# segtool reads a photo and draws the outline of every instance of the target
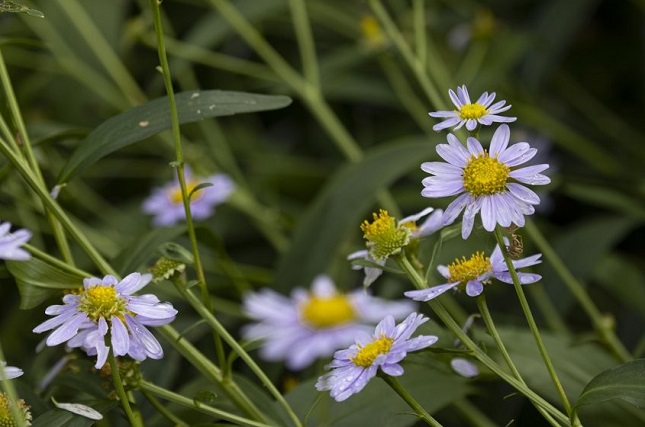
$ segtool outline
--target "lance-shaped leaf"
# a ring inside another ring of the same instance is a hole
[[[616,399],[620,399],[639,407],[645,407],[645,358],[625,363],[605,371],[593,378],[586,386],[582,392],[575,406],[576,409],[584,405],[595,404],[609,400]]]
[[[103,157],[123,147],[143,140],[171,128],[170,108],[167,97],[162,97],[133,108],[109,119],[97,127],[81,142],[59,174],[57,182],[64,185],[77,175]],[[180,124],[195,122],[208,118],[283,108],[291,103],[291,99],[286,96],[263,95],[240,92],[210,90],[208,91],[190,91],[177,93],[175,97]]]

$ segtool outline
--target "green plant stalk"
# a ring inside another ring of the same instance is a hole
[[[526,319],[544,363],[563,404],[568,415],[571,415],[572,411],[571,405],[559,379],[540,334],[539,329],[534,319],[527,300],[521,285],[516,271],[513,265],[512,260],[506,251],[502,250],[502,254],[512,278],[513,282],[518,298]],[[494,233],[498,244],[500,248],[505,248],[504,240],[502,235],[501,228],[497,226]]]
[[[585,290],[583,286],[571,273],[562,261],[555,251],[532,221],[527,220],[524,228],[527,232],[545,258],[551,265],[581,306],[592,322],[601,339],[604,343],[614,354],[616,358],[622,362],[633,360],[633,357],[616,336],[612,329],[603,321],[603,316]]]
[[[7,396],[11,404],[10,409],[12,417],[15,423],[16,427],[25,427],[28,425],[24,419],[24,415],[17,405],[19,398],[15,388],[11,380],[8,380],[4,367],[0,366],[0,384],[2,389]],[[1,345],[0,346],[0,361],[6,361],[5,357]]]
[[[425,0],[413,0],[413,18],[416,53],[416,57],[421,67],[425,69],[427,64],[427,50],[425,20],[426,20],[425,7]]]
[[[128,396],[124,388],[119,372],[118,366],[112,348],[109,348],[108,359],[111,369],[114,387],[123,408],[132,427],[143,427],[143,423],[140,414],[139,414],[132,410]]]
[[[256,427],[271,427],[271,425],[251,420],[207,405],[168,390],[146,381],[142,380],[139,385],[142,390],[160,397],[164,399],[206,414],[218,418],[243,426]]]
[[[415,56],[406,40],[396,27],[390,16],[382,5],[379,0],[370,0],[369,3],[371,8],[388,36],[394,43],[406,63],[415,76],[434,108],[444,110],[446,109],[446,105],[443,99],[439,94],[433,83],[428,77],[428,70],[417,56]]]
[[[303,68],[303,73],[306,81],[319,91],[320,89],[320,78],[316,52],[310,21],[308,15],[307,8],[304,0],[289,0],[289,5],[291,10],[293,23]]]
[[[493,338],[496,344],[513,375],[522,383],[526,384],[520,373],[514,364],[496,328],[486,302],[485,296],[482,292],[476,299],[478,307],[488,331]],[[559,427],[559,424],[542,408],[536,405],[536,409],[541,413],[543,417],[549,421],[552,426]]]
[[[90,18],[79,2],[67,2],[63,3],[55,2],[63,13],[68,16],[71,23],[78,31],[82,38],[94,53],[99,62],[102,64],[106,72],[111,76],[112,80],[119,88],[121,92],[133,106],[146,101],[146,97],[132,76],[107,41],[104,36]]]
[[[156,36],[158,53],[165,85],[168,96],[172,128],[172,132],[175,149],[177,174],[180,186],[185,213],[188,233],[194,259],[194,266],[201,292],[202,300],[209,311],[213,310],[203,268],[190,206],[190,195],[187,188],[184,170],[184,162],[178,114],[167,56],[165,47],[159,2],[155,0],[150,0],[151,9],[153,13],[153,22]],[[215,350],[221,367],[225,366],[226,355],[220,337],[214,333]]]
[[[150,392],[142,388],[139,389],[139,390],[149,402],[153,405],[155,409],[172,423],[174,427],[189,427],[189,425],[176,416],[163,405],[159,402],[157,398]]]
[[[210,359],[205,356],[172,327],[167,325],[156,328],[174,348],[205,377],[214,383],[220,385],[227,396],[233,403],[236,406],[250,417],[260,422],[268,422],[262,411],[256,407],[235,382],[228,378],[224,378],[221,369],[213,364]]]
[[[396,377],[394,377],[384,374],[379,371],[378,376],[384,380],[415,412],[415,413],[429,425],[433,427],[444,427],[440,423],[433,418],[410,394],[401,384]]]
[[[12,118],[17,128],[20,144],[16,144],[24,151],[26,159],[39,182],[44,186],[45,182],[33,151],[28,133],[25,125],[22,116],[4,60],[1,49],[0,50],[0,79]],[[50,225],[55,240],[63,258],[70,264],[74,265],[74,262],[67,238],[60,224],[47,208],[45,208],[45,214]],[[9,141],[15,141],[14,137],[8,138]],[[3,119],[3,128],[6,126]]]
[[[21,246],[28,251],[36,259],[38,259],[54,267],[66,272],[76,275],[86,277],[91,277],[91,274],[54,257],[27,243]]]
[[[193,294],[190,290],[180,286],[175,287],[181,294],[214,331],[220,335],[226,342],[240,357],[285,410],[294,422],[296,426],[302,427],[302,424],[298,417],[290,406],[268,377],[244,349],[228,332],[225,328],[199,300]]]
[[[461,328],[437,300],[431,300],[427,303],[444,324],[473,354],[479,361],[487,367],[499,377],[513,387],[520,393],[525,396],[536,405],[544,409],[552,415],[560,422],[567,424],[569,418],[532,390],[512,376],[507,373],[492,359],[483,351],[479,347]],[[416,288],[421,290],[427,288],[425,281],[418,273],[403,253],[395,257],[398,264]]]
[[[48,192],[33,174],[31,170],[24,160],[10,149],[5,141],[0,139],[0,150],[18,171],[25,180],[29,186],[40,199],[46,208],[50,210],[63,227],[85,252],[90,259],[102,273],[115,275],[117,273],[113,269],[98,252],[84,235],[73,223],[67,215],[62,209],[52,198]]]

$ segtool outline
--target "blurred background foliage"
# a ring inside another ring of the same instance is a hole
[[[415,0],[363,1],[307,0],[304,11],[290,0],[165,0],[162,4],[168,54],[176,91],[218,89],[291,96],[293,103],[284,109],[200,121],[182,126],[186,161],[198,175],[228,172],[241,187],[233,199],[197,228],[216,308],[233,331],[243,322],[238,303],[242,292],[267,285],[286,293],[295,286],[307,287],[315,274],[328,272],[343,289],[359,287],[362,278],[350,269],[345,256],[363,245],[358,224],[384,203],[401,208],[397,215],[410,215],[429,205],[445,208],[448,201],[422,199],[420,163],[437,157],[434,148],[446,135],[433,132],[429,111],[449,108],[448,89],[466,83],[473,98],[488,90],[512,105],[511,142],[525,140],[541,149],[541,162],[548,162],[553,183],[545,190],[542,210],[533,219],[574,275],[586,285],[588,292],[627,346],[641,357],[645,349],[642,324],[645,316],[644,250],[645,72],[644,2],[604,0],[431,1]],[[22,14],[0,14],[0,45],[44,178],[50,188],[78,143],[102,122],[137,105],[165,95],[147,1],[122,0],[41,0],[26,4],[45,13],[44,19]],[[101,252],[116,265],[143,271],[155,260],[154,248],[167,240],[185,244],[182,227],[155,231],[140,206],[153,187],[172,179],[173,146],[168,131],[108,155],[68,183],[58,200]],[[40,338],[29,332],[44,316],[39,309],[22,311],[16,283],[3,264],[0,268],[0,336],[8,361],[21,362],[27,381],[35,384],[60,353],[51,348],[36,360],[33,351]],[[548,262],[537,269],[545,279],[528,290],[541,324],[559,339],[586,345],[595,340],[589,320]],[[35,232],[31,244],[59,256],[40,204],[6,159],[0,159],[0,218]],[[501,324],[524,326],[511,288],[490,287],[488,301]],[[469,240],[453,239],[445,241],[437,261],[442,264],[477,250],[491,250],[494,240],[481,229]],[[534,409],[512,398],[505,407],[487,414],[499,426],[514,418],[520,426],[533,426]],[[485,376],[474,385],[476,405],[487,410],[510,390]],[[372,287],[377,295],[398,298],[408,285],[395,274],[385,274]],[[172,352],[166,359],[178,366],[155,374],[171,385],[178,377],[180,359]],[[579,379],[579,390],[594,374],[612,365],[604,360]],[[267,367],[277,382],[293,376],[276,364]],[[429,261],[437,236],[422,244],[422,261]],[[96,274],[89,260],[73,246],[79,266]],[[460,424],[446,401],[438,417]],[[531,234],[522,231],[527,255],[537,250]],[[473,303],[457,295],[463,314],[477,311]],[[137,265],[128,264],[135,248],[144,249]],[[174,291],[162,284],[157,291],[172,300]],[[197,321],[187,313],[178,329]],[[488,141],[493,131],[482,130],[481,140]],[[198,336],[206,331],[198,326],[190,332]],[[161,370],[158,362],[151,362],[153,372]],[[9,118],[5,101],[0,112]],[[310,372],[293,377],[305,381]]]

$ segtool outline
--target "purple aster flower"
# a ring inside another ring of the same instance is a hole
[[[216,206],[226,201],[235,188],[235,184],[227,174],[218,174],[205,178],[194,177],[190,169],[186,167],[185,174],[187,189],[189,195],[197,185],[210,182],[211,186],[202,188],[193,193],[191,197],[191,212],[194,220],[201,220],[210,217],[214,212]],[[170,226],[185,219],[185,213],[180,185],[176,177],[173,182],[169,183],[162,187],[154,189],[150,197],[145,200],[142,207],[144,213],[154,215],[153,222],[155,226]]]
[[[397,253],[405,246],[431,234],[443,227],[442,219],[443,211],[428,207],[420,212],[404,218],[397,222],[382,209],[379,214],[373,213],[374,222],[370,223],[366,221],[361,225],[369,250],[362,250],[351,253],[346,258],[351,261],[359,259],[368,261],[383,266],[390,255]],[[365,269],[364,287],[370,286],[382,273],[382,269],[376,267],[353,265],[353,269]],[[421,226],[417,226],[416,222],[426,216],[428,216]]]
[[[23,375],[23,371],[20,368],[9,366],[8,367],[5,361],[0,361],[2,365],[6,379],[11,379],[16,378],[22,375]]]
[[[64,305],[53,305],[48,307],[44,313],[54,316],[32,330],[37,333],[53,330],[46,340],[47,346],[54,346],[66,342],[69,347],[81,347],[91,356],[97,355],[96,369],[102,368],[107,359],[110,345],[115,356],[128,356],[140,361],[146,358],[159,359],[163,357],[162,347],[146,326],[160,326],[171,322],[177,313],[170,303],[161,302],[157,297],[151,294],[136,296],[131,294],[140,290],[150,282],[152,275],[148,274],[132,273],[120,281],[113,276],[107,275],[102,279],[94,277],[83,279],[84,290],[79,294],[69,294],[63,297]],[[110,343],[106,344],[106,334],[110,331]]]
[[[485,150],[477,139],[470,137],[467,141],[467,148],[461,145],[457,138],[451,134],[447,135],[448,144],[439,144],[436,148],[437,153],[447,162],[426,162],[421,165],[421,169],[434,175],[423,179],[424,188],[421,193],[424,197],[432,198],[459,195],[447,208],[443,216],[443,225],[451,224],[465,208],[462,229],[462,236],[465,240],[472,231],[475,215],[481,211],[482,224],[486,230],[493,231],[497,223],[506,228],[513,223],[520,227],[525,224],[524,215],[534,214],[534,206],[541,202],[535,192],[520,184],[543,185],[550,183],[550,178],[540,173],[549,167],[546,163],[517,169],[511,169],[530,160],[538,151],[525,142],[521,142],[508,146],[510,131],[508,125],[501,125],[494,133],[489,150]]]
[[[293,290],[290,299],[269,289],[264,289],[258,292],[245,294],[243,304],[245,313],[257,322],[247,326],[241,331],[245,339],[262,339],[264,343],[260,350],[261,357],[270,361],[283,361],[290,370],[301,370],[308,366],[318,358],[331,356],[335,351],[352,343],[357,333],[370,331],[375,323],[379,321],[385,313],[401,319],[414,310],[415,306],[405,301],[392,302],[371,296],[362,290],[344,294],[337,291],[333,282],[329,277],[321,275],[315,278],[310,291],[299,288]]]
[[[11,223],[5,222],[0,224],[0,259],[13,260],[27,260],[30,258],[30,254],[20,247],[31,238],[31,232],[25,229],[20,229],[12,233],[8,233],[11,227]]]
[[[354,344],[347,349],[335,352],[333,361],[325,367],[331,371],[319,378],[315,386],[318,391],[330,390],[330,394],[336,401],[340,402],[361,391],[376,374],[379,368],[386,374],[390,376],[399,376],[403,374],[404,370],[400,363],[406,356],[408,352],[420,350],[433,344],[439,339],[435,336],[421,336],[410,338],[417,328],[430,319],[416,313],[411,313],[401,324],[396,325],[393,317],[388,315],[377,325],[373,336],[361,331]]]
[[[509,272],[499,245],[497,245],[490,257],[485,256],[483,252],[477,252],[468,259],[464,258],[456,260],[448,266],[439,265],[438,270],[448,283],[421,290],[408,291],[403,294],[408,297],[418,301],[429,301],[449,290],[454,288],[464,291],[472,298],[482,294],[485,284],[489,284],[493,278],[508,284],[513,284],[512,278]],[[515,269],[532,266],[541,263],[541,253],[521,259],[511,260]],[[541,279],[541,275],[530,273],[525,273],[517,271],[517,275],[521,284],[529,284],[534,283]]]
[[[507,111],[512,105],[505,106],[506,101],[503,100],[493,104],[496,94],[492,93],[484,92],[475,103],[471,102],[466,86],[457,87],[457,94],[449,89],[449,95],[457,110],[450,111],[440,111],[428,113],[431,117],[440,118],[447,119],[433,126],[433,130],[437,131],[454,126],[455,131],[465,125],[468,131],[472,131],[476,129],[479,124],[484,125],[490,125],[494,122],[505,123],[516,121],[516,117],[505,117],[497,114]]]

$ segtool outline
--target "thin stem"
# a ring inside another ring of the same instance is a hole
[[[434,108],[441,109],[447,109],[443,99],[439,94],[433,83],[428,77],[427,69],[418,57],[415,56],[406,40],[397,28],[393,21],[381,3],[377,0],[370,0],[369,3],[371,8],[390,39],[392,40],[404,59],[408,66],[412,71]]]
[[[157,398],[150,392],[142,388],[140,390],[144,396],[155,408],[160,413],[170,421],[172,422],[175,427],[189,427],[189,425],[176,416],[163,405],[159,402]]]
[[[425,0],[413,0],[413,12],[414,28],[415,40],[416,56],[421,67],[425,68],[427,61],[427,50],[425,21],[426,17],[425,12]]]
[[[173,392],[143,380],[138,384],[142,390],[160,397],[164,399],[206,414],[218,418],[232,422],[240,425],[254,427],[271,427],[271,425],[254,421],[210,406]]]
[[[268,390],[285,410],[297,426],[301,427],[302,423],[289,404],[268,377],[237,341],[230,335],[226,329],[199,300],[195,297],[191,291],[181,286],[176,286],[176,288],[213,330],[220,335],[223,339],[239,356],[249,367]]]
[[[396,377],[393,377],[379,372],[379,377],[383,379],[415,412],[415,413],[429,425],[435,427],[444,427],[430,415],[410,394],[401,384]]]
[[[113,383],[117,394],[131,426],[136,427],[143,427],[142,419],[135,414],[130,405],[129,399],[125,390],[119,373],[119,369],[112,348],[109,348],[108,359],[112,373]]]
[[[320,82],[319,71],[315,46],[310,23],[305,2],[304,0],[290,0],[289,4],[293,18],[293,22],[294,26],[305,78],[316,90],[320,90]]]
[[[524,384],[508,374],[492,359],[483,351],[479,347],[461,328],[444,308],[437,300],[431,300],[427,303],[444,324],[473,354],[479,361],[487,367],[499,377],[513,387],[519,392],[530,400],[536,405],[543,408],[552,415],[561,423],[568,424],[569,418]],[[427,286],[424,280],[418,273],[404,255],[400,255],[395,257],[397,262],[417,289],[426,289]]]
[[[512,260],[505,250],[501,250],[511,276],[518,298],[526,319],[546,368],[562,401],[567,414],[571,414],[571,405],[558,377],[547,350],[545,346],[534,318],[514,267]],[[494,233],[499,247],[504,249],[505,245],[500,227],[497,226]]]
[[[484,294],[482,293],[476,298],[477,304],[488,331],[493,338],[496,344],[512,373],[518,380],[524,384],[526,383],[515,366],[496,328],[486,302]],[[558,427],[559,425],[544,409],[536,405],[536,408],[553,426]]]
[[[13,137],[9,140],[14,140],[24,153],[30,167],[39,183],[44,186],[45,182],[41,171],[33,151],[29,136],[18,104],[4,60],[1,49],[0,52],[0,79],[13,121],[18,130],[17,141]],[[45,208],[45,214],[50,225],[55,240],[63,258],[73,266],[74,262],[67,238],[61,225],[47,208]]]
[[[581,306],[592,322],[601,339],[605,344],[614,354],[616,358],[622,362],[633,360],[633,357],[616,336],[613,330],[604,321],[602,315],[594,303],[585,290],[584,286],[575,278],[538,228],[532,221],[527,220],[524,228],[527,232],[545,258],[551,265]]]
[[[175,149],[177,174],[180,185],[184,207],[188,233],[194,259],[194,267],[201,292],[202,300],[209,311],[213,310],[198,247],[197,238],[190,207],[190,197],[185,179],[184,162],[178,114],[167,56],[165,48],[160,9],[158,0],[150,0],[158,52],[166,90],[168,96],[172,128],[172,132]],[[226,355],[220,337],[215,333],[214,340],[217,357],[221,367],[225,366]]]
[[[40,199],[46,208],[50,210],[63,227],[85,252],[95,265],[105,274],[116,274],[115,270],[109,265],[88,240],[83,233],[81,233],[62,209],[52,198],[48,192],[33,174],[28,165],[17,155],[10,149],[5,141],[0,140],[0,152],[2,152],[23,177],[29,186]]]

